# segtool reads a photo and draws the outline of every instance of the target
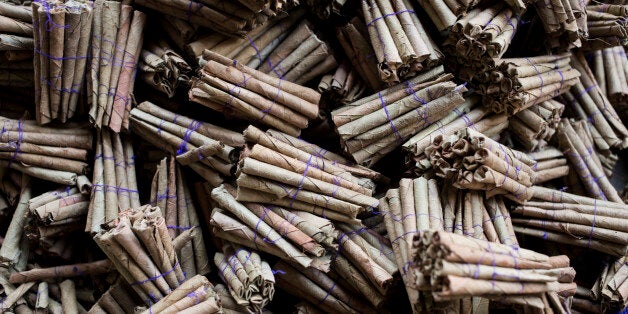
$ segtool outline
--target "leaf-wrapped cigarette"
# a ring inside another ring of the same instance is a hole
[[[599,149],[618,148],[623,148],[628,146],[628,131],[613,107],[598,84],[592,70],[588,66],[582,53],[577,53],[572,56],[571,64],[574,68],[580,72],[580,81],[576,84],[567,92],[562,95],[562,102],[566,104],[570,104],[575,115],[579,119],[589,121],[593,127],[591,130],[595,144]]]
[[[37,75],[33,75],[33,71],[38,60],[34,62],[32,61],[35,43],[34,36],[37,30],[34,33],[33,23],[38,24],[37,18],[33,21],[33,9],[29,6],[6,3],[0,3],[0,50],[3,54],[0,59],[0,85],[5,86],[16,87],[20,86],[29,88],[32,91]],[[25,56],[19,59],[13,58],[19,55]],[[25,60],[21,62],[16,62],[20,59]],[[11,71],[6,71],[6,69],[14,69]]]
[[[330,219],[354,223],[358,214],[377,206],[377,200],[371,196],[375,185],[368,177],[377,179],[378,175],[371,171],[363,171],[359,168],[343,164],[346,160],[332,153],[327,153],[324,149],[287,135],[272,130],[264,133],[251,125],[244,133],[246,140],[252,144],[242,155],[237,174],[237,200],[278,205],[286,209],[308,211]]]
[[[92,59],[87,82],[87,88],[90,122],[98,128],[108,128],[116,132],[129,129],[129,113],[131,109],[135,73],[141,54],[146,17],[144,13],[135,10],[129,5],[107,0],[100,0],[95,2],[94,7],[93,30],[91,52]]]
[[[202,310],[202,313],[221,313],[221,300],[214,287],[206,278],[200,275],[196,275],[187,280],[158,302],[150,305],[148,309],[142,312],[143,314],[154,313],[166,313],[170,314],[188,311],[192,313],[200,313],[199,310]]]
[[[592,312],[596,310],[600,311],[600,308],[605,310],[623,308],[628,301],[628,283],[626,280],[628,277],[628,267],[625,266],[626,260],[626,256],[621,256],[616,260],[612,260],[607,263],[591,290],[581,291],[578,293],[581,287],[577,291],[576,297],[580,294],[584,296],[584,300],[589,302],[578,302],[573,304],[573,308],[584,306]],[[592,302],[593,299],[596,303]]]
[[[455,69],[460,79],[469,81],[478,75],[495,68],[496,62],[506,51],[518,27],[519,17],[509,5],[503,2],[495,2],[476,7],[469,12],[452,26],[448,37],[443,44],[443,51],[448,55],[452,56],[450,66]]]
[[[196,57],[201,67],[207,62],[202,56],[205,49],[213,51],[228,58],[236,60],[252,68],[257,69],[262,65],[267,58],[284,40],[292,31],[299,20],[301,20],[305,12],[301,9],[292,10],[288,16],[280,15],[273,18],[263,25],[255,28],[244,37],[234,37],[213,32],[207,34],[188,44],[186,47],[188,54]]]
[[[192,69],[190,65],[162,39],[158,39],[150,42],[143,49],[141,53],[141,58],[138,67],[145,82],[155,89],[165,93],[170,99],[174,96],[180,84],[184,84],[184,86],[188,84]]]
[[[56,120],[64,123],[75,115],[79,100],[79,93],[81,93],[88,55],[89,40],[92,26],[93,4],[74,1],[70,1],[66,3],[44,1],[32,3],[33,21],[33,33],[35,37],[35,50],[37,54],[34,59],[35,77],[36,119],[41,125]]]
[[[262,313],[263,309],[272,299],[274,295],[274,288],[275,278],[269,264],[265,261],[261,259],[257,252],[233,246],[227,242],[223,244],[223,253],[217,252],[214,257],[214,262],[218,269],[221,278],[227,286],[231,295],[238,305],[246,307],[249,312],[256,313]]]
[[[617,191],[612,185],[605,172],[597,153],[591,136],[585,129],[587,125],[585,121],[580,121],[576,122],[563,119],[559,126],[557,134],[559,145],[565,155],[579,176],[587,194],[588,195],[603,200],[608,200],[623,203]],[[581,132],[576,131],[578,128]]]
[[[219,204],[220,208],[228,212],[242,223],[250,228],[255,229],[255,234],[260,233],[264,242],[268,243],[273,249],[277,249],[281,252],[279,256],[288,255],[289,259],[305,267],[312,267],[327,271],[329,268],[329,256],[323,250],[317,251],[318,256],[309,252],[303,252],[298,248],[303,245],[311,245],[312,241],[306,241],[303,233],[299,238],[283,237],[282,224],[289,223],[278,215],[276,215],[267,208],[253,204],[242,204],[237,201],[229,190],[233,188],[222,185],[212,191],[212,198]],[[212,214],[212,220],[216,224],[220,224],[219,217],[221,213],[214,211]],[[257,243],[250,243],[246,244],[240,243],[246,246],[255,247]],[[272,217],[266,218],[267,213],[271,213]],[[226,224],[229,220],[223,220]],[[234,242],[232,239],[224,239]]]
[[[625,17],[628,17],[628,5],[624,1],[620,4],[609,4],[592,2],[587,4],[586,8],[588,36],[586,44],[587,48],[596,49],[618,46],[626,46],[628,43],[628,24]]]
[[[576,285],[573,281],[576,272],[569,265],[569,258],[562,256],[551,257],[532,251],[502,244],[490,243],[483,240],[473,239],[443,231],[430,230],[415,237],[414,247],[419,253],[415,258],[416,266],[429,278],[435,300],[452,300],[472,296],[480,296],[492,299],[500,299],[504,302],[516,302],[511,297],[519,297],[524,299],[533,298],[542,293],[555,292],[562,296],[570,296],[575,293]],[[543,303],[527,301],[534,307],[543,307]],[[484,255],[491,255],[489,259]]]
[[[20,188],[21,186],[19,202],[16,208],[7,231],[4,235],[4,239],[0,248],[0,263],[7,266],[13,266],[19,262],[27,252],[22,252],[20,243],[23,236],[24,228],[26,223],[28,210],[28,203],[32,195],[30,179],[29,175],[22,174]]]
[[[449,111],[460,105],[465,101],[461,94],[467,90],[463,85],[457,85],[449,80],[453,77],[449,74],[444,74],[441,66],[420,75],[406,83],[395,86],[335,110],[332,114],[332,119],[341,139],[341,143],[346,151],[348,151],[359,164],[371,166],[406,140],[420,131],[430,126],[433,122],[445,117]]]
[[[196,172],[213,185],[217,186],[221,184],[224,176],[229,176],[233,173],[235,165],[233,163],[237,158],[238,147],[245,145],[241,134],[207,123],[179,115],[159,107],[149,102],[143,102],[131,111],[132,128],[134,132],[155,146],[175,156],[179,163],[190,166]]]
[[[151,188],[151,204],[159,207],[166,222],[171,238],[175,238],[183,232],[192,228],[200,227],[197,212],[191,198],[191,194],[188,186],[186,178],[183,174],[180,167],[175,163],[175,157],[163,159],[158,167],[152,182],[158,183]],[[184,245],[178,252],[179,258],[182,268],[187,276],[193,276],[197,274],[204,275],[209,272],[209,263],[204,240],[201,232],[195,232],[191,240]]]
[[[368,29],[369,38],[377,59],[377,67],[381,81],[389,85],[393,85],[414,76],[423,69],[432,67],[439,63],[442,56],[441,52],[429,36],[417,16],[412,4],[406,0],[389,1],[375,0],[362,1],[361,9]]]
[[[537,152],[531,153],[528,155],[537,162],[531,167],[536,173],[534,184],[539,184],[548,181],[563,177],[568,175],[570,168],[566,157],[559,149],[552,147],[546,147],[545,149]]]
[[[532,197],[531,187],[536,175],[535,171],[531,167],[535,164],[533,160],[522,152],[511,149],[500,144],[471,128],[467,127],[446,138],[439,135],[434,138],[431,145],[425,149],[425,155],[429,157],[436,175],[451,181],[457,188],[476,190],[486,190],[488,198],[494,195],[504,194],[508,197],[520,203],[527,201]]]
[[[92,144],[92,136],[90,130],[84,129],[77,125],[71,125],[64,129],[38,126],[34,120],[16,120],[0,117],[4,128],[0,134],[0,163],[3,167],[12,168],[38,178],[62,184],[73,185],[77,184],[78,178],[82,175],[87,173],[90,167],[87,162],[87,156]]]
[[[509,115],[513,115],[532,106],[540,104],[563,93],[578,82],[580,73],[572,67],[569,62],[570,54],[567,54],[526,58],[507,58],[496,61],[496,68],[488,72],[485,82],[480,85],[480,89],[484,94],[483,101],[490,106],[497,113],[505,112]]]
[[[131,140],[127,136],[106,130],[100,130],[94,160],[94,170],[92,194],[89,205],[85,230],[93,234],[98,233],[101,229],[101,225],[106,222],[117,218],[119,212],[132,208],[136,208],[140,206],[139,194],[135,169],[135,156]]]
[[[439,0],[433,1],[419,0],[419,2],[430,18],[441,32],[454,25],[456,21],[467,13],[469,9],[477,5],[481,1],[475,0],[453,0],[455,1]]]
[[[319,82],[318,89],[324,100],[320,103],[325,104],[339,104],[346,105],[358,99],[362,95],[366,88],[366,87],[358,71],[347,62],[342,62],[336,69],[334,73],[323,76]]]
[[[547,35],[546,42],[551,48],[565,50],[582,46],[582,42],[587,36],[587,13],[584,2],[565,0],[558,0],[556,1],[531,1],[541,21]]]
[[[367,304],[367,301],[360,296],[352,293],[346,289],[340,283],[344,279],[329,275],[314,269],[304,269],[296,265],[281,261],[274,265],[274,269],[279,273],[276,276],[277,286],[283,289],[289,293],[313,303],[317,303],[320,308],[326,311],[349,313],[374,313],[375,309]],[[338,259],[345,259],[339,256]]]
[[[563,104],[555,100],[549,100],[531,106],[521,111],[509,120],[509,129],[515,136],[518,142],[529,151],[533,151],[542,150],[548,143],[556,131],[565,107]]]
[[[295,136],[299,136],[301,129],[308,127],[308,120],[318,117],[320,94],[312,89],[269,75],[211,51],[206,50],[203,55],[208,60],[199,73],[199,78],[193,80],[190,92],[190,99],[201,104],[229,115],[236,114],[241,118],[249,120],[258,121]]]
[[[345,25],[337,28],[336,35],[343,49],[349,60],[360,76],[372,90],[379,90],[383,86],[383,82],[380,78],[378,70],[377,60],[372,57],[374,54],[374,49],[370,44],[368,31],[365,25],[358,17],[354,17]]]
[[[602,92],[608,99],[622,117],[624,117],[626,112],[626,108],[628,104],[628,84],[626,79],[628,72],[628,62],[626,57],[626,53],[623,47],[614,47],[592,52],[593,56],[593,60],[588,60],[596,80],[598,83]]]
[[[113,264],[142,300],[149,305],[158,301],[170,293],[186,279],[184,275],[179,261],[172,245],[172,241],[168,233],[165,221],[158,208],[146,205],[139,208],[121,212],[117,218],[104,224],[102,229],[94,238],[99,247],[103,250]]]
[[[178,0],[174,1],[154,0],[140,0],[137,4],[157,11],[161,13],[189,21],[192,24],[213,29],[213,30],[223,34],[244,36],[246,33],[263,24],[270,18],[280,14],[297,5],[299,1],[266,1],[248,0],[229,2],[225,2],[216,0],[197,2],[190,0]]]
[[[33,198],[29,202],[29,210],[28,214],[30,218],[28,225],[25,227],[26,235],[32,243],[37,243],[42,249],[50,249],[53,244],[58,239],[79,230],[83,231],[90,201],[88,195],[84,194],[77,188],[67,187],[48,192]]]
[[[308,82],[318,76],[328,72],[337,66],[337,62],[328,43],[322,40],[308,27],[306,22],[302,22],[271,54],[260,65],[260,70],[272,76],[276,77],[299,84],[303,84]]]
[[[613,255],[620,256],[625,254],[628,243],[628,239],[624,222],[628,214],[628,207],[622,203],[618,203],[580,196],[561,191],[538,187],[534,187],[532,200],[515,208],[513,212],[515,229],[517,233],[538,237],[542,237],[548,240],[560,243],[586,247]]]

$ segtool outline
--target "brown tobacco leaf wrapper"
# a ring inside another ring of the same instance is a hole
[[[92,6],[84,3],[73,2],[69,4],[48,3],[45,7],[38,4],[32,4],[33,12],[38,16],[34,18],[33,33],[37,39],[36,50],[37,54],[34,61],[36,88],[36,103],[37,121],[43,124],[56,120],[64,123],[74,115],[78,99],[77,97],[82,88],[82,78],[85,74],[84,64],[87,58],[87,35],[91,27]]]
[[[430,163],[435,169],[437,176],[453,180],[453,184],[459,188],[485,190],[490,196],[503,194],[520,203],[529,200],[532,196],[531,185],[537,173],[530,167],[535,163],[532,159],[523,153],[506,147],[479,133],[470,128],[466,128],[457,132],[446,139],[439,135],[434,138],[431,146],[426,148],[425,153],[430,159]]]
[[[460,19],[452,26],[449,36],[443,44],[443,51],[452,57],[451,67],[456,69],[458,76],[464,80],[471,80],[477,75],[494,68],[496,58],[500,58],[506,51],[511,41],[519,23],[519,18],[506,3],[492,3],[472,9],[466,16]]]
[[[177,278],[183,278],[181,267],[175,253],[163,219],[159,214],[159,210],[148,206],[144,206],[134,210],[128,210],[121,213],[119,218],[105,224],[103,230],[98,233],[94,239],[107,255],[111,261],[147,305],[158,301],[177,287],[183,280],[170,281],[170,283],[162,276],[156,275],[174,273]],[[144,224],[153,229],[152,234],[154,235],[151,242],[146,242],[146,238],[141,236],[135,228]],[[158,252],[157,257],[150,252]],[[133,284],[140,281],[141,285]],[[163,257],[168,258],[165,262]]]
[[[413,76],[422,69],[432,67],[438,63],[442,55],[431,39],[418,19],[409,1],[362,1],[362,11],[368,30],[369,38],[378,62],[377,66],[380,78],[384,83],[391,85]]]
[[[496,68],[477,80],[483,81],[480,86],[483,95],[483,101],[489,104],[496,113],[504,112],[511,116],[530,107],[551,99],[565,92],[578,82],[579,72],[570,66],[569,61],[570,54],[528,58],[514,58],[502,59],[497,62]]]
[[[158,302],[153,304],[146,310],[141,313],[178,313],[190,309],[196,305],[204,304],[203,310],[207,313],[217,313],[220,309],[220,301],[212,284],[203,276],[197,275],[187,280]]]
[[[465,15],[470,8],[478,4],[481,1],[473,0],[463,0],[447,1],[445,0],[429,1],[420,0],[419,2],[430,18],[438,28],[441,32],[442,31],[454,25],[458,18]]]
[[[183,231],[199,227],[199,220],[194,206],[190,199],[190,192],[180,168],[175,165],[175,158],[163,159],[158,167],[153,180],[158,184],[152,187],[151,192],[151,204],[156,205],[160,208],[169,228],[169,234],[173,239],[180,235]],[[209,272],[207,256],[203,237],[200,232],[195,232],[191,238],[190,243],[186,243],[178,252],[183,267],[187,275],[198,274],[205,274]]]
[[[169,1],[155,1],[141,0],[138,4],[171,16],[179,18],[188,21],[192,24],[210,28],[217,32],[233,36],[243,36],[248,32],[259,26],[265,24],[268,19],[299,4],[295,1],[284,1],[280,2],[268,1],[240,1],[227,3],[219,1],[206,1],[202,3],[198,3],[186,0]]]
[[[628,145],[626,140],[628,132],[625,126],[622,122],[614,109],[596,81],[593,72],[586,63],[584,56],[579,52],[571,58],[572,66],[581,73],[580,82],[573,86],[569,91],[562,95],[562,102],[572,104],[573,110],[578,119],[589,121],[593,127],[590,132],[597,135],[594,138],[595,143],[598,148],[603,149],[610,147],[624,147]]]
[[[551,48],[556,48],[564,50],[582,46],[583,39],[587,37],[587,13],[583,3],[578,1],[562,0],[548,2],[534,1],[532,2],[538,13],[544,28],[548,36],[546,41]]]
[[[566,153],[567,158],[573,165],[585,187],[588,195],[604,200],[608,200],[623,203],[615,188],[611,185],[609,180],[601,166],[594,158],[591,152],[593,147],[585,144],[588,140],[580,136],[575,130],[569,120],[562,119],[557,135],[561,149]]]
[[[94,262],[63,266],[59,266],[52,268],[39,268],[12,274],[9,278],[9,282],[16,284],[53,278],[66,278],[90,274],[99,274],[106,273],[112,270],[113,268],[111,264],[107,259]]]
[[[187,117],[177,115],[148,102],[144,102],[132,110],[131,117],[133,130],[152,144],[171,154],[181,158],[180,162],[186,164],[215,186],[219,185],[223,180],[221,176],[230,176],[234,170],[234,161],[237,148],[229,145],[244,146],[244,141],[241,135],[235,132],[203,122],[194,120]],[[210,152],[215,154],[209,156],[199,155],[199,152]],[[190,159],[195,159],[192,164]]]
[[[586,19],[588,35],[586,45],[589,49],[597,49],[618,46],[626,46],[626,33],[628,25],[624,19],[628,14],[626,7],[626,3],[620,1],[619,4],[611,4],[607,5],[603,4],[589,3],[586,7],[587,18]]]
[[[249,119],[262,120],[267,124],[295,136],[299,135],[301,129],[306,127],[309,119],[315,119],[318,115],[318,102],[320,95],[315,91],[250,68],[235,61],[209,51],[205,51],[204,56],[207,60],[200,73],[200,79],[194,81],[190,93],[191,100],[205,104],[201,99],[195,98],[194,88],[199,89],[208,94],[214,96],[212,103],[221,103],[224,107],[221,111],[225,112],[232,109],[242,113]],[[315,98],[315,102],[310,101]]]
[[[628,64],[625,57],[626,53],[623,47],[614,47],[593,51],[593,60],[587,60],[591,66],[596,79],[602,92],[609,100],[613,105],[622,118],[626,116],[626,106],[628,103],[628,84],[626,81],[626,72],[628,69]]]
[[[532,106],[520,112],[510,119],[509,124],[509,128],[515,135],[519,143],[523,145],[527,150],[536,151],[545,148],[552,137],[555,133],[559,122],[565,107],[564,104],[554,100],[550,100]]]
[[[99,232],[102,224],[118,217],[118,213],[129,208],[134,208],[140,205],[139,198],[139,194],[135,177],[135,166],[133,161],[134,151],[128,137],[105,130],[102,130],[98,138],[95,160],[92,195],[90,202],[88,216],[89,219],[86,225],[86,231],[93,233]]]
[[[241,306],[245,306],[249,311],[256,312],[261,312],[264,307],[272,300],[274,293],[274,285],[275,279],[268,263],[262,260],[256,252],[236,247],[226,242],[222,244],[224,254],[220,253],[216,253],[214,257],[214,261],[219,270],[219,274],[227,286],[231,295],[236,303]]]
[[[491,299],[499,299],[503,302],[516,303],[522,302],[511,297],[522,298],[526,299],[547,292],[556,292],[560,295],[566,297],[573,295],[576,289],[576,284],[572,282],[575,276],[575,271],[569,267],[569,259],[565,256],[559,256],[551,257],[524,249],[516,249],[506,245],[490,243],[483,240],[476,240],[442,231],[429,231],[415,238],[414,246],[420,254],[414,259],[419,269],[426,275],[430,275],[430,282],[432,286],[434,299],[444,301],[479,295]],[[484,261],[481,252],[490,252],[492,259]],[[467,269],[468,263],[473,263],[473,270]],[[526,302],[530,305],[538,307],[537,302]],[[517,279],[513,281],[512,274],[516,274]],[[452,261],[459,259],[462,265]]]
[[[168,44],[163,40],[157,40],[148,45],[142,50],[140,62],[138,67],[142,74],[141,76],[145,82],[154,88],[164,93],[170,98],[172,98],[180,84],[188,84],[189,79],[192,69],[184,59],[180,55],[170,48]]]
[[[99,128],[107,127],[115,132],[128,129],[135,73],[140,56],[146,17],[144,13],[132,10],[131,6],[117,4],[109,1],[95,3],[93,25],[95,42],[91,49],[93,55],[88,83],[89,94],[88,101],[91,106],[89,111],[90,121]]]
[[[448,74],[442,75],[442,68],[437,68],[413,80],[418,85],[408,84],[402,84],[338,109],[332,112],[332,117],[337,130],[341,137],[342,143],[346,151],[350,152],[358,163],[366,165],[372,165],[407,139],[430,125],[430,121],[436,121],[447,115],[448,111],[458,106],[464,102],[461,94],[467,89],[463,86],[457,86],[448,80],[452,77]],[[417,119],[425,123],[416,123]]]
[[[235,198],[229,193],[225,186],[220,186],[212,191],[212,197],[221,207],[228,211],[250,227],[253,228],[271,242],[273,246],[275,246],[290,257],[290,259],[298,263],[304,267],[318,267],[313,264],[313,258],[307,254],[303,253],[296,249],[296,247],[283,238],[273,227],[269,225],[243,205],[237,202]],[[324,268],[321,270],[325,270],[329,268]]]

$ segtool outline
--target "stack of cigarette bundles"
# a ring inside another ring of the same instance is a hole
[[[88,153],[92,148],[93,140],[91,130],[75,124],[68,125],[64,128],[39,126],[35,120],[16,120],[0,117],[2,128],[0,132],[0,163],[2,167],[14,169],[37,178],[65,185],[82,185],[82,182],[90,182],[85,177],[91,167],[88,163]]]
[[[94,156],[94,171],[92,191],[92,196],[90,201],[88,217],[85,230],[93,234],[99,232],[103,223],[117,218],[119,212],[132,208],[136,208],[140,206],[139,194],[135,169],[135,157],[131,140],[126,136],[103,129],[98,136],[98,141],[96,147],[96,156]]]
[[[147,305],[153,304],[168,295],[182,283],[186,280],[165,223],[164,219],[161,215],[160,209],[146,205],[136,209],[131,209],[121,212],[117,218],[104,224],[102,230],[93,238],[126,281],[130,284],[133,289]]]
[[[241,134],[207,123],[176,114],[149,102],[143,102],[131,111],[131,125],[133,132],[162,150],[176,156],[177,161],[182,165],[188,166],[213,185],[218,186],[223,182],[223,178],[231,176],[236,167],[234,163],[237,159],[238,147],[245,145]]]
[[[172,98],[180,84],[188,85],[189,77],[192,71],[191,67],[180,55],[170,48],[168,43],[162,39],[150,42],[144,47],[141,53],[141,58],[138,69],[142,72],[141,77],[145,82],[155,89],[164,93],[170,98]]]
[[[34,27],[33,33],[37,55],[33,58],[34,62],[34,69],[36,112],[37,120],[41,125],[56,120],[64,123],[78,111],[78,106],[86,71],[90,44],[90,36],[92,28],[92,4],[73,0],[65,2],[44,0],[32,4]]]
[[[361,2],[362,13],[368,29],[369,39],[377,59],[377,67],[381,81],[391,85],[412,77],[424,69],[432,67],[441,62],[442,54],[425,30],[411,4],[408,0],[389,1],[375,0],[366,0]]]
[[[503,194],[516,202],[523,203],[533,197],[531,188],[536,174],[531,167],[536,163],[530,157],[523,153],[509,148],[468,127],[447,138],[440,136],[435,137],[430,147],[426,148],[425,153],[429,158],[436,175],[451,181],[455,187],[463,189],[482,190],[486,191],[488,197]]]
[[[508,303],[525,305],[540,309],[545,308],[543,294],[549,292],[553,297],[550,302],[560,304],[563,299],[574,295],[577,286],[573,281],[576,272],[569,264],[569,257],[562,255],[552,257],[529,250],[475,239],[442,231],[429,230],[415,237],[414,246],[418,253],[415,258],[415,265],[431,283],[434,300],[439,301],[453,301],[468,297],[477,296]]]
[[[555,242],[585,247],[611,255],[620,257],[626,255],[628,242],[628,231],[623,222],[628,215],[628,208],[625,204],[601,200],[537,186],[533,188],[533,198],[527,203],[516,207],[513,212],[513,221],[516,233],[536,237]]]
[[[114,1],[104,0],[96,0],[94,4],[92,31],[91,60],[87,92],[88,102],[91,106],[89,112],[90,121],[98,128],[107,127],[115,132],[129,129],[129,115],[131,108],[136,68],[141,56],[141,54],[146,17],[144,13],[135,10],[129,5]]]
[[[173,240],[187,230],[199,227],[199,219],[187,183],[186,177],[184,176],[180,166],[175,163],[175,158],[171,157],[162,159],[157,169],[151,187],[151,204],[160,208],[168,228],[168,232]],[[204,240],[201,232],[196,232],[192,238],[192,241],[188,242],[177,252],[181,263],[181,267],[188,277],[198,274],[203,275],[209,273],[209,263]]]
[[[504,112],[509,115],[513,115],[532,106],[551,99],[563,93],[578,82],[579,72],[570,66],[570,54],[563,54],[526,58],[511,58],[501,59],[496,62],[496,68],[481,76],[487,76],[478,79],[485,82],[480,88],[484,93],[483,101],[498,113]]]
[[[193,79],[189,95],[191,101],[196,102],[229,116],[234,116],[248,120],[262,123],[294,136],[300,135],[301,129],[307,128],[309,120],[317,118],[319,114],[318,102],[321,94],[311,89],[253,69],[240,63],[210,51],[205,51],[204,56],[207,61],[200,72],[200,78]]]
[[[507,50],[518,26],[519,18],[512,8],[503,2],[490,2],[485,5],[474,8],[465,16],[456,22],[450,30],[449,36],[443,44],[443,50],[449,57],[448,61],[458,74],[460,79],[471,80],[477,75],[495,68],[496,62]]]
[[[462,95],[466,90],[465,85],[458,85],[451,80],[453,76],[449,74],[444,74],[442,67],[438,67],[414,78],[407,82],[384,90],[332,111],[332,119],[344,149],[351,154],[357,163],[370,167],[383,157],[405,142],[409,138],[445,116],[453,109],[465,102]]]

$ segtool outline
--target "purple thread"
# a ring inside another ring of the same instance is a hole
[[[370,26],[377,21],[381,19],[383,19],[390,16],[398,15],[404,13],[416,13],[414,12],[416,11],[407,9],[408,10],[404,10],[396,12],[389,13],[382,16],[374,19],[366,24],[368,26]]]
[[[116,191],[116,193],[124,192],[127,193],[139,193],[139,191],[137,190],[119,187],[119,186],[100,184],[92,184],[92,187],[101,188],[105,191],[112,191],[110,190]],[[93,190],[98,192],[98,189]]]
[[[192,134],[201,126],[201,122],[194,120],[193,120],[190,124],[187,129],[180,145],[177,151],[177,155],[180,155],[188,151],[187,145],[190,139]]]
[[[290,208],[293,204],[296,200],[297,194],[298,196],[299,191],[301,191],[303,187],[303,185],[312,162],[313,155],[310,155],[310,156],[307,163],[305,168],[302,174],[302,177],[300,181],[296,191],[295,192],[291,197]]]
[[[162,273],[156,276],[150,277],[144,280],[135,282],[130,284],[131,285],[142,285],[148,282],[156,280],[160,278],[168,275],[174,271],[179,264],[178,260],[171,269],[164,273]]]
[[[16,143],[15,144],[15,150],[12,157],[11,158],[8,162],[8,167],[10,167],[12,163],[12,162],[16,161],[19,153],[21,153],[21,152],[20,148],[23,140],[23,136],[22,121],[21,119],[17,121],[19,123],[17,124],[18,130],[18,139]],[[2,132],[6,131],[5,130],[3,126]]]
[[[399,141],[403,141],[404,139],[401,135],[396,127],[393,122],[392,118],[391,118],[387,109],[387,105],[385,101],[381,92],[378,92],[378,96],[385,114],[390,124],[393,131],[397,137]]]

